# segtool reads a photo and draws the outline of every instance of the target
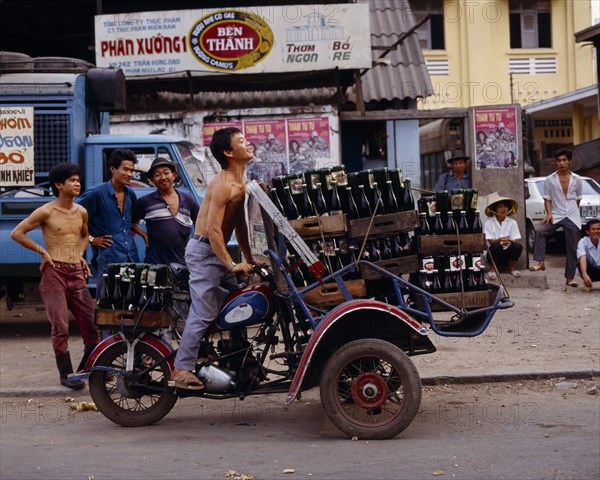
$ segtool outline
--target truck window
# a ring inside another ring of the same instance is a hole
[[[175,161],[165,147],[155,147],[129,147],[136,155],[138,162],[135,166],[134,176],[130,186],[134,188],[144,188],[155,187],[148,177],[147,172],[150,167],[153,160],[158,156],[165,158],[171,161]],[[103,150],[103,175],[104,181],[108,181],[111,177],[108,165],[108,160],[114,148],[108,148]],[[177,187],[182,183],[179,178],[175,185]]]
[[[195,188],[207,186],[206,163],[208,162],[204,162],[195,156],[191,148],[191,144],[187,142],[185,143],[177,143],[176,146],[183,161],[183,163],[190,177]]]

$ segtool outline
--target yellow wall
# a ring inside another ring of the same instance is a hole
[[[591,9],[589,0],[551,0],[552,36],[552,48],[536,49],[510,49],[509,20],[509,1],[505,0],[475,2],[467,0],[444,0],[445,24],[445,50],[431,50],[423,52],[426,60],[447,59],[449,63],[449,75],[432,75],[431,80],[436,93],[420,102],[419,108],[427,109],[513,103],[527,104],[550,98],[594,84],[592,47],[575,43],[574,33],[591,25]],[[513,97],[511,98],[509,58],[548,57],[557,59],[557,74],[513,75]]]

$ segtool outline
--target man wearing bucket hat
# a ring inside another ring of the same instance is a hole
[[[500,197],[494,201],[485,209],[485,213],[490,219],[484,223],[484,231],[489,247],[489,252],[496,266],[508,266],[509,271],[513,276],[518,277],[522,275],[516,268],[516,264],[522,252],[523,246],[517,242],[521,237],[517,222],[507,216],[514,214],[518,209],[518,205],[515,200],[505,197]],[[488,277],[492,279],[496,279],[496,272],[490,270]]]
[[[199,209],[198,205],[191,195],[177,190],[173,187],[177,177],[176,164],[162,157],[157,157],[152,163],[148,172],[148,177],[157,188],[156,191],[138,199],[133,206],[132,218],[134,225],[133,230],[143,237],[147,247],[145,261],[154,264],[169,264],[174,262],[184,264],[185,248],[191,234]],[[139,224],[141,219],[145,219],[147,232],[142,229]]]
[[[466,155],[460,150],[454,150],[450,158],[446,162],[451,169],[451,171],[442,174],[438,179],[433,190],[439,191],[471,188],[471,179],[466,170],[467,163],[470,159],[470,157]]]

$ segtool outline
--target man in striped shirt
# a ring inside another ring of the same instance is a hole
[[[185,248],[191,234],[199,209],[198,205],[191,195],[174,189],[174,184],[177,177],[176,164],[162,157],[158,157],[153,161],[147,175],[157,188],[156,191],[138,199],[133,206],[132,219],[134,226],[134,231],[142,236],[146,244],[146,251],[145,262],[155,264],[185,263]],[[145,219],[147,232],[143,230],[139,225],[140,219]]]

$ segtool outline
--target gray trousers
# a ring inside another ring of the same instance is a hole
[[[558,222],[553,224],[548,223],[544,224],[540,224],[536,230],[533,259],[539,262],[544,261],[545,257],[547,236],[551,235],[559,228],[563,227],[565,238],[566,261],[565,272],[565,278],[570,279],[574,279],[577,266],[577,245],[580,238],[580,226],[575,225],[570,219],[566,218]]]
[[[191,305],[178,351],[176,356],[175,365],[177,369],[194,371],[196,364],[201,341],[207,330],[215,320],[226,297],[229,293],[239,288],[236,278],[213,252],[210,245],[192,238],[187,244],[185,256],[186,265],[189,271],[189,284],[191,299]]]

